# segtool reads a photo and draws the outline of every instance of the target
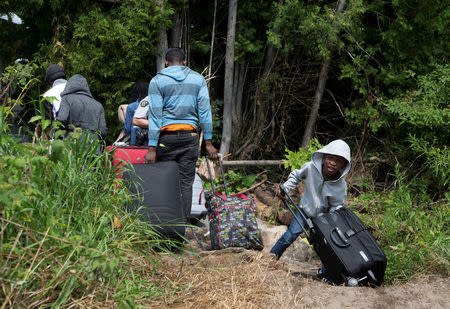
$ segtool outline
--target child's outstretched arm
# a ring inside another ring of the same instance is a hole
[[[284,188],[285,186],[287,192],[289,192],[297,186],[299,182],[306,178],[307,176],[307,164],[309,163],[307,163],[303,165],[301,169],[296,169],[290,173],[286,182],[284,184]],[[286,197],[281,194],[281,193],[278,188],[277,195],[280,199],[286,199]]]

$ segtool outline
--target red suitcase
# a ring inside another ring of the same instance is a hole
[[[118,174],[117,178],[120,179],[122,178],[122,169],[123,165],[127,163],[136,164],[144,164],[144,157],[148,150],[148,147],[142,146],[107,146],[106,149],[108,152],[112,153],[113,159],[113,165],[118,167]]]

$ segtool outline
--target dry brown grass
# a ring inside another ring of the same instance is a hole
[[[165,257],[162,267],[159,272],[160,279],[170,282],[173,287],[180,288],[163,299],[145,302],[143,305],[150,308],[273,308],[287,308],[289,304],[293,305],[298,301],[296,294],[284,293],[282,299],[278,296],[280,289],[287,287],[279,278],[274,278],[274,273],[288,281],[292,280],[282,268],[283,263],[277,262],[270,257],[259,252],[247,250],[240,248],[229,248],[219,251],[200,252],[200,256],[188,255],[183,256],[179,259],[168,256]],[[179,271],[174,272],[178,267]],[[287,294],[289,299],[286,299]]]
[[[162,282],[168,282],[176,289],[161,299],[145,300],[137,302],[147,308],[273,308],[281,309],[288,308],[447,308],[450,279],[437,276],[426,276],[415,279],[403,285],[374,288],[363,287],[353,288],[342,286],[332,286],[305,276],[318,265],[298,264],[287,261],[277,261],[267,254],[240,248],[229,248],[218,251],[203,251],[196,255],[183,253],[176,256],[165,256],[155,275]]]
[[[242,248],[230,248],[218,251],[203,251],[196,255],[184,252],[173,255],[163,255],[160,263],[152,264],[142,257],[137,257],[130,263],[130,267],[140,274],[144,280],[154,281],[167,286],[165,297],[162,292],[158,298],[144,298],[136,300],[136,304],[146,308],[272,308],[278,309],[291,308],[409,308],[448,308],[448,291],[450,287],[450,279],[431,275],[416,278],[405,284],[376,288],[361,287],[353,288],[342,286],[330,286],[322,282],[303,277],[304,273],[318,265],[297,264],[286,261],[276,261],[270,256],[261,252],[246,250]],[[105,286],[100,285],[80,299],[70,299],[63,308],[123,308],[113,299],[114,295],[112,291],[105,291]],[[100,293],[107,293],[107,299],[101,301],[97,298]]]

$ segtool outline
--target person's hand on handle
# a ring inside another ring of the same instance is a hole
[[[287,196],[286,191],[287,191],[283,184],[280,184],[280,185],[277,191],[276,192],[277,197],[281,199],[282,200],[287,200]]]
[[[150,146],[147,153],[145,155],[144,159],[144,163],[148,164],[152,164],[156,162],[156,147]]]
[[[283,193],[279,187],[276,192],[277,197],[282,200],[287,200],[287,196],[284,193],[284,191]]]
[[[209,159],[213,160],[218,158],[217,150],[212,144],[210,140],[206,140],[205,143],[205,148],[208,154],[209,158]]]

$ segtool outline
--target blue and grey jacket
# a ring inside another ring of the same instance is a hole
[[[157,146],[161,127],[174,124],[186,124],[194,126],[198,128],[199,124],[204,134],[204,139],[209,141],[212,137],[212,119],[209,96],[206,82],[202,75],[192,70],[185,66],[169,66],[158,73],[151,81],[149,87],[149,98],[150,100],[148,116],[149,123],[148,128],[149,146]]]
[[[330,143],[321,149],[312,154],[312,160],[304,164],[299,170],[297,169],[290,173],[288,179],[284,184],[288,192],[297,186],[298,183],[303,180],[305,181],[305,188],[301,199],[300,206],[305,212],[308,217],[315,217],[322,213],[329,211],[333,207],[343,206],[345,202],[347,189],[345,176],[351,168],[350,148],[343,140],[335,140]],[[347,164],[340,171],[340,177],[335,180],[325,180],[322,174],[322,164],[324,154],[331,154],[341,156],[347,160]]]

